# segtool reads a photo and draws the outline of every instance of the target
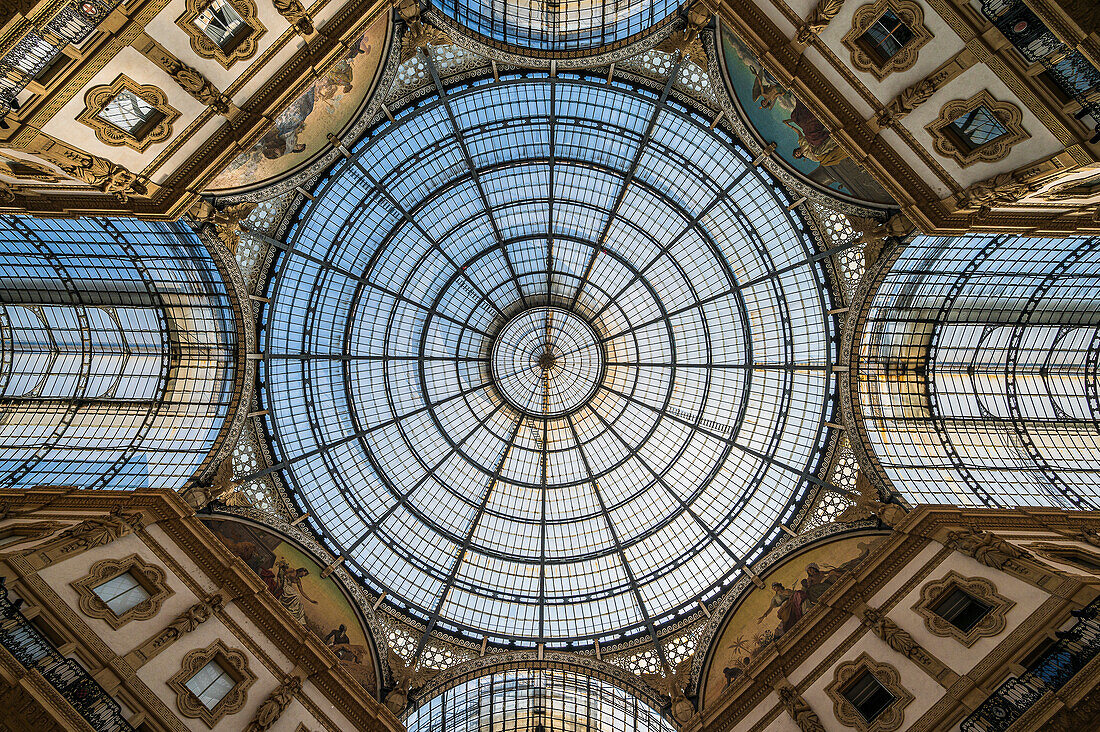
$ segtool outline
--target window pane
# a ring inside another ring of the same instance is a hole
[[[150,597],[149,593],[131,573],[127,572],[103,583],[94,588],[94,592],[108,607],[116,615],[120,615],[142,603]]]
[[[133,134],[145,123],[157,113],[154,107],[148,102],[127,89],[123,89],[104,108],[98,115],[103,120],[128,133]]]
[[[870,672],[864,670],[842,694],[850,701],[860,715],[868,722],[873,721],[894,701],[894,697],[886,690]]]
[[[864,34],[863,39],[874,53],[878,54],[881,60],[887,60],[893,56],[913,38],[913,33],[893,11],[887,10]]]
[[[1007,134],[1007,130],[1003,125],[986,106],[982,105],[965,113],[952,122],[949,126],[962,140],[972,148],[976,148]]]
[[[229,692],[236,683],[215,659],[208,663],[186,682],[187,687],[207,709],[213,709]]]
[[[230,50],[239,42],[246,29],[243,19],[235,9],[225,0],[215,0],[198,16],[195,23],[200,30],[223,50]]]
[[[934,612],[964,632],[971,630],[991,609],[989,605],[973,597],[961,589],[955,588],[933,607]]]

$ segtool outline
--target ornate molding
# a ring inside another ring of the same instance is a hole
[[[124,558],[102,560],[93,564],[88,574],[70,583],[78,595],[78,607],[86,616],[103,620],[116,630],[133,620],[143,620],[151,618],[158,613],[163,602],[175,592],[166,585],[166,573],[162,568],[146,562],[137,554],[132,554]],[[95,593],[95,587],[129,572],[149,595],[144,601],[118,615]]]
[[[984,89],[968,99],[951,101],[943,106],[937,118],[924,127],[932,137],[935,151],[941,155],[953,159],[961,167],[965,168],[977,162],[997,162],[1007,157],[1012,147],[1031,137],[1022,126],[1022,113],[1019,107],[1009,102],[1000,102]],[[1002,124],[1006,132],[998,137],[973,148],[948,129],[950,124],[963,115],[983,106]]]
[[[189,36],[192,50],[201,57],[216,60],[228,70],[237,60],[249,58],[256,53],[258,46],[258,39],[264,35],[266,28],[258,19],[256,5],[252,0],[227,0],[247,26],[251,27],[252,31],[239,40],[233,48],[227,51],[212,40],[195,24],[196,19],[210,3],[210,0],[186,0],[186,8],[183,14],[176,20],[176,24]]]
[[[289,22],[297,34],[304,36],[311,35],[314,31],[312,20],[306,9],[299,0],[272,0],[274,8]]]
[[[0,546],[6,549],[30,542],[42,539],[70,525],[59,521],[32,521],[21,523],[11,523],[0,528]]]
[[[826,732],[819,717],[791,683],[785,679],[775,686],[776,693],[782,707],[802,732]]]
[[[296,696],[302,690],[302,677],[292,674],[284,678],[280,684],[259,707],[244,732],[265,732],[274,726],[288,706],[293,702]]]
[[[978,219],[983,218],[989,214],[994,207],[1011,205],[1043,188],[1043,183],[1022,180],[1014,173],[1003,173],[972,185],[956,196],[959,209],[976,209]]]
[[[90,549],[108,544],[117,539],[139,530],[143,526],[144,516],[139,512],[123,512],[120,506],[115,506],[106,515],[89,518],[63,531],[54,539],[41,546],[32,548],[22,554],[36,571],[63,558],[69,558]]]
[[[989,579],[978,577],[966,577],[953,570],[942,578],[928,583],[922,587],[919,601],[911,608],[922,618],[928,631],[936,636],[953,638],[969,648],[980,638],[998,636],[1006,627],[1006,613],[1017,603],[999,594],[994,584]],[[991,609],[968,631],[962,630],[939,615],[933,607],[956,587],[988,605]]]
[[[843,6],[845,0],[820,0],[804,23],[797,29],[794,40],[798,44],[802,46],[809,46],[814,40],[831,22],[839,13]]]
[[[168,626],[126,656],[127,662],[136,669],[157,655],[185,634],[191,632],[223,608],[223,599],[220,594],[216,594],[194,604],[171,621]]]
[[[835,717],[843,724],[864,732],[892,732],[900,728],[904,722],[904,708],[914,700],[914,696],[901,685],[901,673],[891,664],[876,662],[865,651],[852,661],[845,662],[837,665],[833,680],[825,689],[826,694],[833,700]],[[871,674],[883,688],[893,696],[894,700],[869,724],[848,700],[843,693],[854,679],[864,672]]]
[[[535,52],[525,53],[523,49],[512,46],[504,48],[486,42],[434,7],[430,6],[420,16],[442,31],[458,45],[494,61],[526,68],[547,69],[554,63],[558,69],[590,68],[617,62],[637,55],[656,46],[667,39],[673,32],[684,29],[687,24],[683,18],[673,15],[666,19],[656,28],[633,40],[626,39],[609,50],[598,49],[588,52],[549,53],[545,55],[539,55]]]
[[[120,74],[111,84],[93,87],[86,92],[84,98],[85,107],[77,116],[78,121],[92,128],[100,141],[110,146],[126,146],[141,152],[145,151],[151,144],[168,139],[172,134],[172,124],[181,115],[176,109],[168,104],[167,95],[156,86],[137,83],[124,74]],[[157,116],[146,129],[137,134],[114,125],[100,116],[104,109],[123,91],[128,91],[152,106]]]
[[[880,82],[892,73],[905,71],[913,67],[917,61],[919,49],[932,39],[933,35],[924,24],[923,10],[914,0],[877,0],[857,9],[853,17],[851,29],[843,37],[842,42],[849,50],[853,67],[874,76]],[[892,11],[912,33],[912,38],[890,57],[882,60],[861,38],[883,15],[887,10]]]
[[[958,675],[945,666],[941,661],[916,642],[909,632],[904,630],[886,615],[884,610],[880,608],[866,607],[863,611],[860,621],[893,650],[913,661],[946,689],[958,679]]]
[[[120,202],[125,203],[133,196],[146,196],[149,192],[150,181],[145,177],[133,173],[124,167],[106,159],[80,150],[40,132],[22,151],[35,155],[55,165],[71,178],[78,180],[106,194],[115,196]]]
[[[206,648],[194,650],[184,656],[181,667],[166,683],[177,693],[177,708],[185,717],[201,719],[212,729],[224,716],[240,711],[247,700],[247,690],[257,679],[248,667],[247,658],[243,651],[228,648],[220,639]],[[217,660],[224,671],[234,679],[235,685],[212,709],[205,706],[185,684],[209,662]]]

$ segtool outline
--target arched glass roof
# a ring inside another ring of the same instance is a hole
[[[873,297],[859,346],[858,397],[870,446],[896,488],[911,502],[985,506],[1044,506],[1096,510],[1100,505],[1100,398],[1097,391],[1097,363],[1100,356],[1100,297],[1095,286],[1100,270],[1100,238],[1032,238],[986,235],[958,237],[917,237],[899,256]]]
[[[0,217],[0,396],[4,417],[0,430],[0,486],[68,485],[103,488],[180,488],[200,468],[216,440],[233,404],[237,334],[232,302],[214,260],[194,233],[183,225],[125,219]]]
[[[500,732],[674,732],[675,728],[656,710],[633,694],[602,680],[568,670],[548,669],[520,669],[494,673],[474,678],[447,689],[423,702],[405,718],[407,732],[481,732],[486,729]]]
[[[566,0],[562,2],[513,0],[440,0],[439,6],[445,14],[489,42],[523,51],[551,54],[574,53],[614,46],[641,36],[671,18],[680,4],[675,0],[628,0],[624,2],[609,0]]]
[[[653,631],[726,587],[791,513],[815,475],[830,402],[831,316],[819,258],[785,192],[723,134],[653,94],[562,75],[555,79],[512,78],[450,91],[385,124],[318,184],[284,248],[269,288],[264,350],[265,406],[277,462],[313,528],[368,584],[431,628],[506,641],[557,643]]]

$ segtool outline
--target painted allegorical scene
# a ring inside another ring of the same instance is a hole
[[[722,26],[721,43],[724,65],[732,92],[748,123],[752,125],[763,141],[776,143],[776,152],[793,169],[818,185],[870,203],[894,203],[888,193],[840,147],[827,128],[794,94],[782,87],[747,46],[728,27]]]
[[[279,535],[249,523],[217,518],[203,518],[203,523],[236,555],[246,562],[266,584],[268,589],[297,621],[315,633],[332,651],[351,675],[373,695],[377,694],[377,680],[370,643],[360,617],[334,579],[321,577],[323,568],[308,555]]]
[[[740,602],[719,634],[713,658],[709,664],[704,695],[704,703],[717,695],[744,672],[752,658],[792,629],[799,620],[816,606],[820,599],[843,575],[861,562],[879,538],[874,536],[863,535],[816,546],[783,562],[764,576],[765,588],[752,590]]]
[[[320,79],[314,83],[275,119],[274,123],[251,149],[239,155],[208,185],[210,190],[224,191],[266,184],[285,175],[297,167],[308,162],[328,145],[327,134],[340,132],[353,118],[362,106],[372,87],[384,54],[389,18],[383,13],[339,61]]]

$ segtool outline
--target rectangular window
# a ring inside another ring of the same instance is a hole
[[[232,690],[236,683],[234,679],[215,658],[206,664],[187,681],[185,685],[208,710],[213,710],[222,699]]]
[[[131,572],[126,572],[93,588],[93,592],[99,597],[116,616],[121,616],[126,612],[150,598],[150,593]]]
[[[865,33],[860,37],[860,41],[867,51],[873,55],[879,63],[884,63],[896,54],[913,39],[914,35],[911,29],[891,10],[887,9]]]
[[[139,140],[163,119],[164,115],[149,102],[128,89],[123,89],[104,106],[97,116],[106,122]]]
[[[225,53],[231,52],[246,36],[251,29],[236,10],[227,0],[213,0],[198,16],[194,21],[196,26]]]
[[[974,150],[1007,134],[1008,130],[987,106],[983,104],[955,118],[947,127],[963,144],[968,152]]]
[[[884,687],[870,671],[863,669],[842,692],[844,696],[853,706],[866,722],[872,722],[887,709],[896,698],[888,691]]]
[[[931,607],[932,611],[965,633],[974,628],[992,609],[990,605],[975,598],[957,586]]]

